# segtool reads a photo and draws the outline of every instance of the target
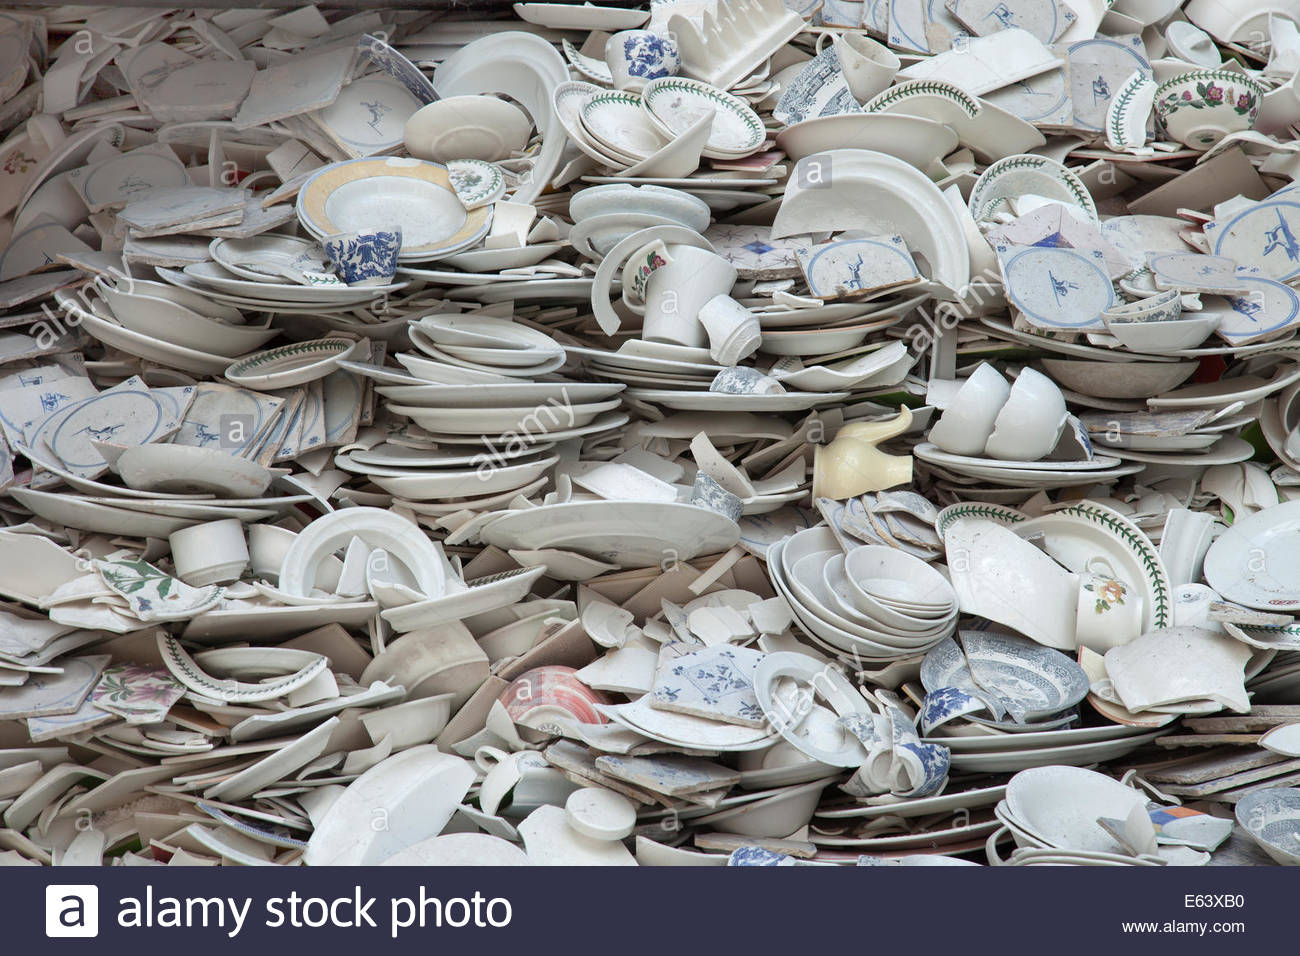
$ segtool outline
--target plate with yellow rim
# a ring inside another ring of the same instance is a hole
[[[399,259],[403,261],[427,260],[451,254],[471,246],[486,235],[491,223],[491,206],[467,211],[454,189],[447,167],[433,162],[403,158],[383,157],[347,161],[329,165],[311,175],[298,194],[296,210],[303,227],[316,238],[383,226],[400,225],[403,241]]]

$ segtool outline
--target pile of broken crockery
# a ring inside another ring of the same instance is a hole
[[[0,16],[0,864],[1190,865],[1300,861],[1300,196],[1300,28],[1264,0],[788,0],[666,0],[644,9],[531,2],[492,12],[286,10],[161,11],[52,5]]]

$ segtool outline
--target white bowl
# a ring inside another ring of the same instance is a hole
[[[1110,852],[1121,851],[1115,841],[1096,821],[1101,817],[1124,820],[1135,806],[1146,806],[1146,795],[1102,774],[1070,766],[1046,766],[1018,772],[1008,783],[1003,811],[1020,829],[1046,846],[1075,850]]]
[[[1109,332],[1127,348],[1138,353],[1158,353],[1196,347],[1212,334],[1221,321],[1221,314],[1213,312],[1203,313],[1186,313],[1179,319],[1149,322],[1113,321],[1103,313],[1103,319]]]
[[[1059,439],[1068,415],[1065,400],[1058,386],[1045,375],[1026,367],[1016,379],[1006,403],[996,418],[993,431],[984,449],[987,456],[1001,460],[1022,461],[1038,461],[1051,452]]]
[[[163,298],[122,292],[102,280],[96,280],[96,286],[103,298],[101,306],[107,306],[107,315],[91,306],[101,317],[114,319],[125,328],[157,340],[232,359],[256,350],[280,333],[277,328],[255,328],[228,324]]]
[[[113,274],[113,286],[123,293],[147,296],[168,300],[192,311],[234,325],[242,324],[245,320],[243,315],[237,309],[212,300],[190,290],[162,282]]]
[[[1171,391],[1195,373],[1199,363],[1194,361],[1178,362],[1114,362],[1079,360],[1042,359],[1043,368],[1064,387],[1087,396],[1111,399],[1143,399]]]
[[[864,546],[849,551],[845,558],[845,570],[848,578],[868,612],[885,611],[899,612],[882,603],[881,599],[950,608],[957,605],[957,596],[951,585],[943,575],[923,560],[893,548],[880,546]]]
[[[995,420],[1011,394],[1011,386],[993,366],[986,363],[979,366],[959,389],[937,422],[931,428],[927,438],[943,451],[953,454],[978,456],[982,454],[994,428]]]

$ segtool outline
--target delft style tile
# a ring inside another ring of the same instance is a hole
[[[88,696],[76,711],[67,714],[25,718],[27,731],[32,742],[39,743],[90,730],[101,725],[114,722],[118,719],[116,715],[110,713],[96,706]]]
[[[604,755],[596,758],[595,765],[599,771],[636,786],[670,796],[677,796],[726,789],[740,781],[740,772],[701,758],[661,755],[642,757]]]
[[[1213,254],[1228,257],[1240,263],[1259,267],[1264,276],[1286,283],[1300,274],[1300,196],[1293,192],[1287,197],[1254,204],[1232,216],[1214,220],[1204,226]]]
[[[1158,289],[1177,289],[1184,292],[1200,292],[1212,294],[1240,294],[1248,292],[1248,283],[1243,280],[1236,261],[1225,256],[1194,253],[1166,253],[1152,256],[1147,261]]]
[[[825,0],[814,14],[813,22],[821,26],[857,29],[862,25],[866,4],[861,0]]]
[[[1054,127],[1067,127],[1072,124],[1074,113],[1067,69],[1061,67],[1044,71],[1034,76],[1019,80],[987,94],[985,99],[1025,121],[1045,128]]]
[[[1107,270],[1103,254],[1098,250],[1088,253],[1061,247],[1012,247],[999,244],[996,248],[1009,300],[1029,323],[1042,329],[1079,331],[1104,329],[1101,313],[1115,302],[1115,290]]]
[[[273,396],[224,384],[205,382],[198,386],[179,430],[173,439],[174,443],[225,451],[233,456],[244,456],[272,424],[285,400]]]
[[[700,650],[689,645],[665,645],[649,701],[655,709],[682,713],[749,727],[761,727],[767,721],[753,688],[753,673],[763,655],[758,651],[724,644]]]
[[[1139,34],[1110,37],[1098,37],[1071,44],[1063,51],[1068,58],[1071,96],[1074,112],[1074,125],[1082,130],[1097,131],[1103,130],[1110,101],[1127,78],[1136,70],[1150,77],[1153,71],[1145,53],[1145,47]]]
[[[945,5],[964,26],[979,37],[1010,28],[1023,28],[1045,44],[1051,44],[1074,23],[1077,18],[1073,11],[1059,0],[947,0]]]
[[[1094,223],[1081,221],[1058,203],[1035,209],[1018,217],[1014,222],[992,228],[986,234],[992,244],[1002,242],[1009,245],[1067,248],[1090,254],[1100,252],[1111,278],[1117,279],[1131,272],[1131,265],[1123,254],[1109,242]]]
[[[770,226],[756,226],[715,223],[703,234],[714,248],[715,252],[736,268],[739,277],[766,280],[792,278],[800,274],[796,251],[806,245],[806,239],[799,237],[773,239]]]

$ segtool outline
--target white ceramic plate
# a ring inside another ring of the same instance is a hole
[[[1168,731],[1162,729],[1112,740],[1072,745],[989,753],[951,752],[951,767],[954,771],[1012,773],[1035,767],[1057,765],[1086,765],[1115,759],[1125,755],[1154,740]]]
[[[850,396],[850,392],[797,392],[775,395],[734,394],[710,391],[650,389],[630,388],[624,394],[628,399],[647,402],[682,411],[717,411],[770,412],[799,411],[840,401]]]
[[[480,532],[483,541],[505,549],[538,550],[552,548],[571,550],[623,567],[657,567],[667,553],[673,553],[679,561],[727,550],[739,540],[739,530],[734,521],[714,512],[688,504],[672,502],[600,501],[550,505],[508,513],[487,524]]]
[[[284,275],[280,270],[326,272],[329,268],[329,261],[319,243],[298,237],[273,234],[266,234],[246,239],[217,238],[209,245],[209,256],[234,276],[258,282],[281,283]]]
[[[509,434],[536,440],[549,439],[552,432],[561,433],[588,426],[603,412],[608,412],[618,407],[620,399],[613,399],[580,405],[545,404],[537,406],[470,408],[457,407],[447,408],[423,407],[388,404],[389,411],[410,418],[427,431],[443,436]]]
[[[240,278],[215,262],[190,264],[181,270],[182,274],[197,283],[216,291],[254,301],[262,300],[263,306],[284,303],[303,305],[331,305],[368,303],[377,297],[400,290],[406,284],[397,282],[379,286],[347,287],[304,286],[283,281],[275,282]]]
[[[1205,581],[1227,600],[1254,608],[1285,613],[1300,609],[1300,553],[1294,545],[1300,530],[1300,502],[1286,502],[1268,508],[1237,521],[1212,544],[1205,557],[1204,566]]]

